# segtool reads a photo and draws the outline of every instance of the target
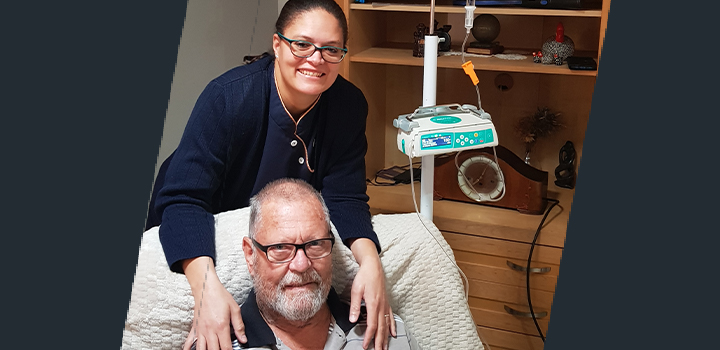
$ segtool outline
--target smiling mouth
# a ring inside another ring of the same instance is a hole
[[[300,73],[306,76],[315,77],[321,77],[325,74],[324,73],[308,71],[306,70],[298,70],[299,72]]]

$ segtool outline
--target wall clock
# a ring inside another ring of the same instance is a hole
[[[454,153],[436,157],[435,163],[434,186],[434,199],[439,200],[446,199],[483,205],[514,209],[526,214],[543,214],[547,204],[547,194],[548,172],[537,169],[527,164],[511,151],[502,146],[496,146],[497,163],[491,147],[461,152],[456,158]]]

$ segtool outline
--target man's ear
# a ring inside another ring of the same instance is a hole
[[[252,242],[249,237],[244,237],[242,247],[244,254],[245,259],[250,273],[252,276],[254,273],[254,264],[253,266],[254,261],[253,256],[254,252],[252,248],[253,243]]]

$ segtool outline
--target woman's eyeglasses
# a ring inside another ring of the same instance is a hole
[[[306,41],[290,39],[284,36],[281,33],[277,32],[278,36],[289,43],[292,54],[299,58],[306,58],[311,56],[318,50],[320,49],[321,55],[326,62],[331,63],[338,63],[342,61],[348,50],[344,48],[329,46],[318,47],[312,43]]]

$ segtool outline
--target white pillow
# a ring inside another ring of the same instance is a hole
[[[435,226],[429,221],[421,221],[416,213],[405,214],[377,215],[373,217],[373,224],[383,249],[380,255],[386,275],[386,282],[392,310],[404,320],[407,328],[417,340],[422,349],[483,349],[464,295],[464,285],[453,263],[454,259],[451,249]],[[158,227],[153,227],[143,234],[129,308],[123,333],[122,349],[181,349],[191,327],[194,301],[185,276],[169,271],[158,236]],[[243,302],[252,286],[241,248],[242,238],[247,235],[249,207],[216,215],[216,270],[219,278],[238,303]],[[333,286],[342,298],[349,300],[350,288],[358,266],[350,250],[344,244],[336,244],[333,253]],[[452,258],[452,263],[443,250]],[[333,226],[333,232],[339,240]]]

